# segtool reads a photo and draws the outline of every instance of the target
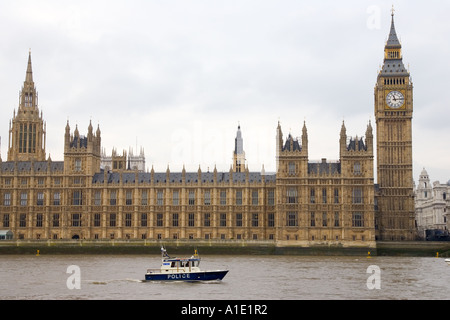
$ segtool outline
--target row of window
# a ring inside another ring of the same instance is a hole
[[[329,213],[325,212],[322,213],[321,222],[315,212],[310,212],[309,217],[309,226],[312,227],[320,226],[325,227],[330,227],[332,226],[337,227],[341,226],[340,216],[339,212],[334,212],[333,220],[329,217]],[[299,221],[298,212],[287,212],[286,217],[286,226],[297,227],[299,226]],[[364,227],[364,214],[361,212],[352,212],[352,227]]]
[[[296,175],[298,169],[295,162],[289,162],[288,165],[288,174],[292,176],[292,175]],[[353,174],[356,175],[361,175],[362,171],[361,170],[361,163],[359,162],[354,162],[353,165]]]
[[[326,188],[322,188],[320,195],[316,196],[316,189],[310,189],[309,202],[313,204],[318,203],[321,199],[321,203],[325,204],[329,201]],[[286,203],[290,204],[294,204],[299,203],[298,197],[298,193],[297,188],[287,188]],[[352,189],[352,204],[362,204],[364,199],[363,196],[363,189],[358,187]],[[333,194],[332,201],[335,205],[340,203],[339,198],[339,189],[335,187]]]
[[[212,226],[212,218],[210,213],[204,213],[201,218],[200,222],[196,223],[198,216],[192,212],[187,215],[187,227],[194,227],[199,226],[208,227]],[[334,218],[331,222],[327,212],[322,212],[321,227],[335,226],[336,228],[341,226],[339,212],[334,212]],[[286,227],[299,227],[299,219],[298,212],[286,212]],[[364,214],[361,212],[352,212],[352,227],[364,227]],[[74,212],[71,216],[70,226],[75,227],[83,227],[82,214]],[[160,213],[155,213],[154,227],[166,227],[164,214]],[[229,215],[226,213],[219,213],[219,227],[225,227],[230,226]],[[260,214],[256,213],[251,213],[250,220],[251,227],[261,227]],[[244,218],[242,213],[235,213],[233,227],[244,227]],[[118,214],[112,213],[108,215],[108,227],[118,227]],[[180,214],[176,213],[171,215],[170,227],[177,227],[181,226],[181,221]],[[61,218],[60,214],[51,214],[51,227],[60,227]],[[143,212],[140,216],[140,227],[149,227],[149,214]],[[124,227],[133,227],[133,221],[131,212],[124,214]],[[310,221],[309,226],[314,227],[319,226],[318,219],[314,211],[309,214]],[[269,213],[267,217],[267,227],[275,227],[275,213]],[[97,213],[93,215],[93,227],[101,227],[101,214]],[[19,214],[19,227],[27,227],[27,214]],[[36,214],[35,227],[43,227],[44,214]],[[10,228],[10,214],[3,214],[3,227]]]
[[[75,190],[72,193],[71,205],[83,205],[83,190]],[[109,205],[118,205],[118,192],[112,189],[109,193]],[[243,191],[238,189],[235,193],[235,205],[243,205]],[[172,191],[172,205],[181,205],[180,193],[179,191]],[[162,206],[165,202],[164,193],[162,190],[158,190],[156,198],[156,205]],[[258,190],[253,190],[251,193],[251,205],[259,205],[259,194]],[[125,205],[133,205],[133,192],[130,190],[126,190],[125,195]],[[24,191],[20,193],[20,206],[28,206],[28,192]],[[220,192],[219,205],[227,205],[227,190],[221,190]],[[275,194],[273,189],[268,191],[267,205],[275,205]],[[211,191],[208,190],[204,192],[203,199],[203,205],[211,205]],[[190,190],[188,196],[188,205],[195,205],[197,201],[194,190]],[[142,190],[140,199],[141,205],[148,205],[148,194],[147,190]],[[11,193],[5,191],[3,199],[3,206],[11,206]],[[102,203],[101,198],[101,191],[95,191],[94,196],[93,205],[98,205],[99,207]],[[53,192],[53,205],[61,205],[61,192]],[[40,206],[44,205],[44,192],[38,192],[36,205]]]
[[[321,198],[317,199],[315,189],[310,190],[309,202],[313,204],[320,201],[324,204],[328,203],[327,188],[321,189]],[[286,203],[291,204],[299,203],[297,188],[287,188]],[[352,204],[362,204],[364,199],[362,188],[352,188]],[[83,192],[79,190],[72,191],[72,205],[83,205]],[[173,191],[171,205],[181,205],[180,191]],[[164,191],[157,191],[156,201],[156,205],[162,206],[165,204]],[[109,205],[117,205],[117,190],[111,190],[109,196]],[[133,205],[133,194],[131,190],[125,191],[125,205]],[[235,191],[235,205],[243,205],[243,194],[241,190]],[[220,190],[219,205],[227,205],[227,190]],[[259,192],[255,190],[251,192],[251,205],[259,205]],[[28,192],[20,192],[20,206],[28,206]],[[190,190],[188,196],[188,205],[195,205],[197,200],[194,190]],[[275,197],[274,190],[268,190],[267,205],[275,205]],[[99,206],[102,204],[101,197],[101,191],[95,191],[94,196],[93,204]],[[204,191],[203,205],[211,205],[211,191]],[[61,192],[53,192],[53,205],[61,205]],[[11,206],[11,193],[4,192],[3,206]],[[36,205],[40,206],[44,205],[44,192],[38,192],[37,195]],[[141,194],[141,205],[148,205],[148,193],[144,189]],[[335,188],[332,200],[334,204],[339,204],[339,189]]]

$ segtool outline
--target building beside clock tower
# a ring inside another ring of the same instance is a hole
[[[110,239],[175,240],[264,241],[273,241],[277,246],[298,247],[374,248],[376,240],[412,240],[416,238],[412,150],[413,87],[410,75],[402,61],[402,47],[397,37],[393,13],[390,33],[384,49],[384,61],[374,89],[376,133],[374,137],[371,121],[363,135],[349,137],[345,123],[341,125],[339,141],[339,159],[331,160],[309,160],[309,133],[304,122],[299,139],[290,134],[283,138],[280,122],[276,130],[276,173],[266,173],[264,169],[251,172],[246,164],[242,133],[239,125],[236,135],[232,163],[229,171],[208,170],[186,171],[183,165],[182,171],[145,171],[145,161],[142,150],[140,158],[117,154],[114,147],[111,158],[102,153],[101,132],[89,123],[86,135],[81,134],[76,123],[73,132],[67,121],[64,136],[64,161],[55,161],[45,155],[45,123],[39,110],[31,63],[29,54],[25,81],[19,97],[19,106],[10,123],[8,153],[6,162],[0,157],[0,228],[10,230],[15,239],[78,239],[95,240]],[[376,149],[376,181],[375,183],[374,158]]]
[[[416,237],[415,227],[412,144],[413,86],[409,71],[403,64],[402,49],[401,44],[397,36],[394,23],[394,13],[392,12],[390,33],[384,49],[384,63],[378,75],[374,91],[376,128],[377,154],[377,176],[375,226],[377,240],[412,240]]]

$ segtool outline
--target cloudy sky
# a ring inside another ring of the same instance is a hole
[[[300,136],[304,120],[308,128],[310,160],[339,159],[339,133],[343,119],[349,136],[363,136],[370,120],[375,128],[373,91],[378,71],[383,61],[383,48],[389,32],[392,4],[394,4],[396,31],[402,43],[405,66],[409,66],[414,86],[413,152],[415,181],[425,166],[432,180],[450,180],[450,63],[450,24],[448,20],[450,1],[399,1],[202,0],[46,1],[0,0],[0,128],[2,159],[6,161],[9,122],[18,103],[18,96],[24,80],[29,49],[32,53],[34,79],[39,95],[39,105],[47,124],[47,153],[55,160],[63,160],[64,129],[68,119],[72,130],[78,125],[81,134],[86,134],[90,120],[95,127],[100,124],[103,146],[109,155],[113,147],[120,151],[144,147],[147,167],[164,172],[169,164],[171,171],[181,171],[183,165],[190,171],[214,169],[229,171],[237,126],[241,125],[247,161],[250,171],[275,171],[275,138],[277,124],[280,120],[284,135]]]

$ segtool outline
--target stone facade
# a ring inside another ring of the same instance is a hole
[[[383,66],[379,72],[374,92],[375,100],[375,112],[377,139],[377,177],[378,181],[376,197],[377,210],[375,217],[376,237],[380,240],[414,240],[416,235],[415,228],[412,146],[413,86],[410,75],[403,63],[401,45],[397,37],[394,25],[394,18],[392,13],[391,30],[385,46],[385,54]]]
[[[377,130],[378,172],[379,188],[374,185],[374,142],[372,127],[369,121],[364,137],[349,137],[343,122],[339,140],[339,160],[309,160],[307,127],[303,125],[301,139],[295,139],[289,134],[284,140],[280,122],[276,130],[276,173],[250,172],[245,164],[245,155],[240,125],[237,133],[232,163],[229,171],[204,171],[200,168],[195,172],[172,172],[169,167],[163,172],[146,171],[137,165],[131,166],[126,154],[118,155],[114,148],[111,158],[101,152],[101,132],[89,123],[86,135],[81,135],[77,125],[73,133],[67,121],[64,138],[64,161],[53,161],[45,156],[45,125],[38,109],[37,96],[33,81],[30,54],[18,114],[13,116],[7,162],[0,162],[0,228],[12,230],[15,238],[24,239],[193,239],[274,241],[286,245],[310,246],[318,244],[344,246],[372,246],[376,239],[410,239],[414,223],[411,146],[412,86],[408,73],[401,68],[401,47],[394,41],[392,20],[391,34],[385,49],[385,65],[379,75],[375,89],[375,110]],[[406,101],[399,107],[387,107],[385,102],[391,90],[401,92]],[[136,163],[145,164],[143,153]],[[396,66],[390,66],[393,58]]]

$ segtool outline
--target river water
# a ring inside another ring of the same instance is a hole
[[[201,269],[230,269],[223,281],[205,282],[143,282],[147,268],[160,268],[160,256],[126,255],[39,255],[0,255],[0,300],[32,299],[37,300],[107,299],[158,300],[296,300],[323,299],[341,300],[356,299],[382,299],[437,300],[450,299],[450,266],[446,264],[443,258],[401,257],[366,257],[258,256],[234,256],[214,255],[202,256]]]

